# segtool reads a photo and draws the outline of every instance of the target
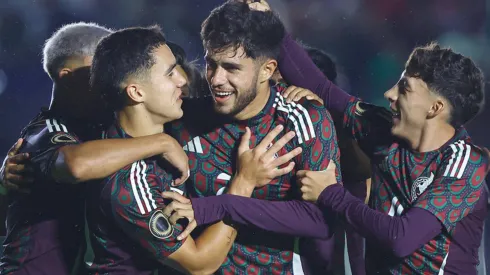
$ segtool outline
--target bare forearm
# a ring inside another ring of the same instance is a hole
[[[206,262],[211,262],[215,260],[214,264],[218,264],[216,268],[211,272],[214,272],[221,265],[223,261],[216,261],[216,259],[224,259],[229,251],[237,235],[236,229],[231,226],[227,225],[223,222],[218,223],[213,225],[206,229],[203,233],[196,241],[196,246],[198,249],[200,255],[207,258]],[[250,197],[253,191],[251,185],[244,183],[242,177],[238,177],[233,180],[227,193],[233,195],[246,197]]]
[[[127,139],[111,139],[91,141],[77,145],[71,145],[62,147],[59,151],[51,172],[51,174],[57,182],[74,183],[107,177],[123,167],[132,163],[138,160],[144,159],[164,152],[167,140],[172,138],[164,134],[158,134],[150,136]]]

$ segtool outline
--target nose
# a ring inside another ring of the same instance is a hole
[[[218,67],[213,71],[209,72],[211,75],[210,83],[212,87],[218,87],[223,85],[226,84],[226,70],[220,67]]]
[[[174,75],[175,77],[175,83],[178,88],[181,88],[187,84],[187,81],[184,75],[178,70],[176,70]]]
[[[397,85],[396,85],[384,93],[384,98],[388,100],[391,104],[392,103],[396,101],[398,96]]]

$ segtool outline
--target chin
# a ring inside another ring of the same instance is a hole
[[[227,115],[231,113],[232,108],[226,107],[228,106],[219,105],[215,103],[214,105],[214,109],[216,113],[224,115]]]

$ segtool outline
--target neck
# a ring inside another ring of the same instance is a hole
[[[421,152],[427,152],[436,150],[440,148],[450,140],[454,136],[456,131],[454,127],[446,123],[436,123],[430,124],[428,123],[424,128],[417,133],[417,138],[409,139],[409,143],[411,148],[416,151]]]
[[[261,83],[257,89],[257,95],[256,97],[248,106],[235,116],[235,119],[240,120],[246,120],[251,118],[259,114],[263,109],[267,103],[269,99],[270,95],[270,86],[268,81],[264,81],[266,82]]]
[[[133,137],[138,137],[151,135],[156,134],[164,132],[163,131],[164,122],[158,121],[149,113],[145,110],[143,106],[139,105],[136,105],[125,108],[117,114],[117,120],[124,131]]]
[[[61,85],[55,83],[53,84],[51,101],[50,103],[49,110],[53,111],[66,117],[76,117],[76,114],[74,114],[72,109],[68,107],[70,105],[67,101],[65,96],[68,94],[65,88]]]

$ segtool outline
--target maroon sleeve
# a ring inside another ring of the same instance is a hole
[[[279,70],[286,82],[292,85],[305,88],[310,90],[322,98],[328,110],[343,114],[349,102],[353,97],[338,87],[325,77],[322,72],[318,69],[302,46],[297,43],[291,36],[290,34],[286,34],[282,41],[280,54],[278,61]]]
[[[240,224],[257,227],[261,229],[282,234],[287,234],[300,237],[322,238],[327,238],[331,233],[328,226],[329,220],[325,218],[322,212],[318,207],[311,203],[300,201],[268,201],[231,195],[221,195],[217,196],[191,199],[194,211],[195,219],[199,225],[210,224],[226,218]]]
[[[24,139],[24,144],[20,151],[21,152],[27,152],[31,155],[30,163],[33,167],[36,175],[45,178],[51,179],[51,169],[56,159],[57,153],[60,148],[67,145],[72,145],[81,143],[78,137],[59,121],[53,118],[49,118],[38,122],[30,126],[23,131],[22,136]]]
[[[369,208],[364,202],[353,196],[345,190],[343,186],[339,184],[335,184],[326,188],[321,194],[318,200],[318,204],[321,209],[325,211],[332,211],[338,214],[361,235],[368,239],[373,239],[388,249],[392,250],[395,256],[402,258],[408,256],[442,232],[443,226],[436,216],[426,210],[419,208],[412,208],[400,217],[392,217],[388,215]]]

